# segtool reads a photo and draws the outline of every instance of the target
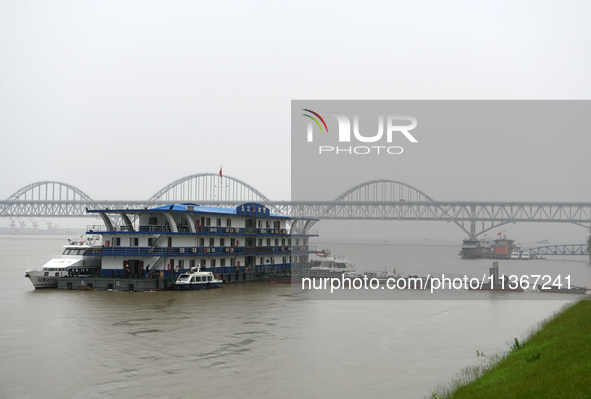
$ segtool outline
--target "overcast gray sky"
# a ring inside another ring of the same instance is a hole
[[[5,1],[0,2],[0,128],[3,152],[0,158],[0,199],[28,184],[42,179],[68,182],[96,199],[144,199],[177,178],[196,173],[217,172],[222,164],[224,173],[248,182],[272,199],[288,199],[290,187],[290,99],[590,99],[591,89],[591,3],[584,1],[363,1],[236,2],[158,1]],[[552,179],[573,179],[573,191],[560,194],[563,201],[581,200],[588,159],[573,159],[573,155],[563,154],[550,160],[558,165],[573,162],[573,173],[555,175]],[[427,172],[420,181],[406,181],[438,199],[483,199],[469,188],[447,192],[440,175],[431,181]],[[588,131],[574,133],[580,136],[573,148],[589,148],[591,137]],[[535,174],[537,161],[524,147],[522,162]],[[516,200],[536,200],[521,192]]]

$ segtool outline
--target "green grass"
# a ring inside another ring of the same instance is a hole
[[[451,390],[456,392],[441,395],[433,394],[433,398],[440,398],[444,397],[457,399],[470,398],[591,398],[591,300],[584,299],[568,307],[551,319],[543,324],[541,328],[522,344],[516,339],[508,354],[496,362],[483,366],[484,374],[475,380],[456,389],[458,381]],[[473,374],[478,375],[479,367],[474,367]],[[467,378],[470,373],[468,368],[464,373]]]

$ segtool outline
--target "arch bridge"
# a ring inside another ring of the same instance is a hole
[[[569,202],[513,202],[437,201],[420,190],[403,182],[383,179],[366,182],[352,187],[331,201],[273,201],[245,182],[230,176],[220,176],[214,173],[201,173],[187,176],[172,182],[161,189],[145,201],[95,201],[81,190],[69,184],[53,181],[42,181],[25,186],[0,203],[0,217],[72,217],[87,216],[86,209],[117,209],[150,207],[168,204],[189,202],[212,206],[233,207],[245,202],[257,202],[267,206],[274,212],[285,215],[331,220],[394,220],[417,221],[443,221],[455,224],[468,235],[474,237],[509,223],[526,222],[549,223],[572,223],[591,229],[591,203]]]

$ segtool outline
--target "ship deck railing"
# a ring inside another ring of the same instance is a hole
[[[316,246],[293,246],[285,245],[283,246],[241,246],[195,247],[126,247],[113,246],[100,248],[92,248],[87,250],[86,255],[113,256],[127,256],[131,255],[142,256],[182,256],[205,255],[217,255],[250,254],[273,254],[278,255],[292,253],[303,253],[314,252],[317,250]]]
[[[298,231],[290,233],[290,229],[264,228],[225,227],[217,226],[196,226],[194,233],[189,225],[177,225],[177,232],[173,232],[169,225],[142,225],[138,228],[125,225],[113,225],[111,229],[103,225],[86,225],[86,232],[91,233],[124,232],[155,233],[178,233],[201,234],[232,235],[277,235],[281,236],[294,235],[317,236],[318,230],[308,230],[305,232]]]

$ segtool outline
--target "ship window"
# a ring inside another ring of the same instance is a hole
[[[271,246],[271,239],[269,238],[267,238],[266,243],[267,246]]]
[[[206,218],[205,224],[206,226],[210,226],[211,224],[211,220],[210,218]]]
[[[299,246],[299,239],[296,238],[296,246]]]
[[[189,259],[189,267],[192,268],[195,266],[195,260],[191,259],[190,261]]]
[[[262,246],[262,238],[259,238],[258,241],[258,246]]]
[[[116,246],[120,246],[121,244],[121,238],[119,237],[113,237],[113,245]]]
[[[200,263],[202,267],[206,267],[206,261],[205,259],[201,259],[201,263]]]
[[[151,216],[153,217],[149,217],[148,225],[149,224],[150,225],[157,225],[158,223],[158,219],[159,218]]]
[[[216,263],[215,259],[211,259],[210,264],[211,267],[215,267]]]
[[[227,219],[226,221],[226,225],[227,227],[231,227],[231,219]]]
[[[224,238],[220,238],[220,242],[219,246],[225,246],[225,240]]]
[[[236,245],[236,241],[235,238],[231,238],[230,241],[230,246],[234,246]]]
[[[55,274],[56,277],[59,277],[59,274],[61,273],[57,272]]]
[[[205,245],[204,242],[205,242],[203,237],[199,238],[199,246],[203,247]]]
[[[279,239],[275,239],[275,245],[278,246],[279,244]]]
[[[210,238],[209,241],[209,246],[212,247],[215,245],[214,242],[214,238]]]
[[[221,227],[222,226],[222,222],[221,218],[217,218],[216,221],[216,225],[217,227]]]
[[[234,266],[235,264],[235,258],[230,258],[230,266]]]
[[[71,250],[67,248],[65,249],[64,250],[63,255],[69,255],[70,251]]]
[[[266,222],[266,228],[269,228],[270,226],[268,219]]]
[[[192,277],[191,280],[191,282],[196,282],[196,277]]]
[[[50,274],[48,272],[44,272],[44,276],[48,276]]]
[[[207,276],[207,281],[212,281],[212,276],[210,275]]]
[[[220,260],[220,267],[225,267],[226,265],[226,260],[227,259],[223,258],[221,259]]]

